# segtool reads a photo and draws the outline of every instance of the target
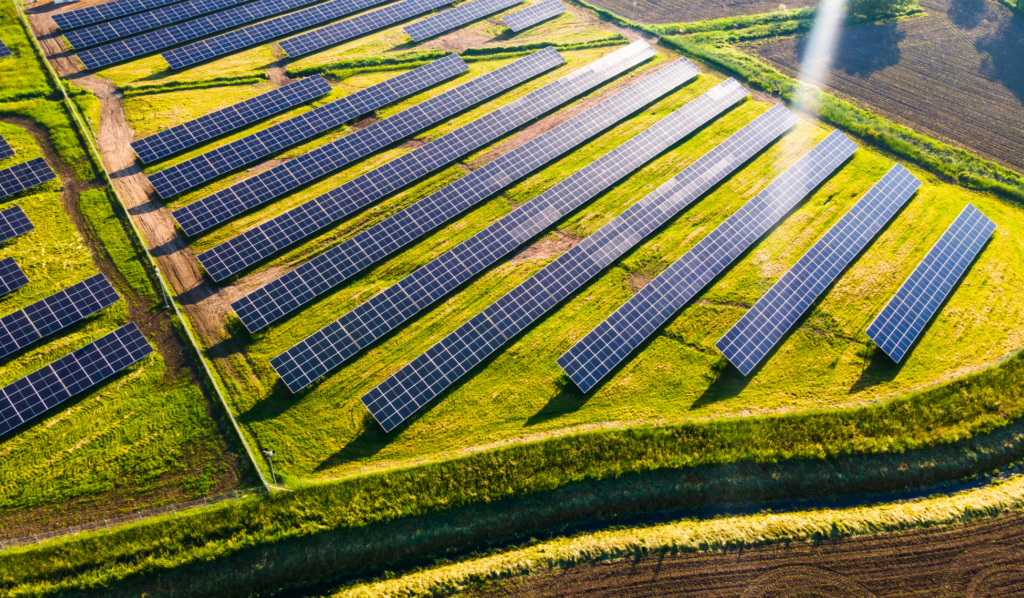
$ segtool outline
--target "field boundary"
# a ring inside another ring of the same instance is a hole
[[[178,320],[182,325],[191,346],[202,366],[243,447],[261,482],[267,492],[280,489],[268,482],[240,428],[233,413],[215,380],[199,346],[188,324],[179,308],[177,301],[172,292],[146,242],[111,179],[102,160],[102,156],[93,141],[91,129],[84,124],[84,120],[77,107],[68,95],[66,87],[53,69],[40,46],[24,13],[23,0],[14,0],[21,24],[50,77],[61,91],[64,104],[71,113],[81,136],[85,139],[90,153],[97,164],[122,211],[126,216],[136,237],[158,278],[165,303],[165,308],[169,304],[173,309]]]

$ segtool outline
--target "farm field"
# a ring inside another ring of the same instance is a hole
[[[845,99],[928,136],[947,141],[1020,172],[1024,171],[1024,83],[1020,75],[1024,70],[1024,22],[1003,5],[983,0],[920,0],[927,14],[889,23],[851,27],[843,31],[837,51],[835,68],[827,87]],[[788,75],[797,78],[806,36],[796,36],[751,43],[746,50],[766,60]]]
[[[215,407],[165,310],[161,295],[124,218],[97,173],[62,103],[45,98],[52,93],[47,77],[18,21],[13,6],[5,3],[0,16],[0,32],[18,55],[12,60],[18,71],[13,82],[3,74],[8,63],[0,64],[0,77],[5,91],[18,90],[17,95],[0,93],[0,135],[14,148],[16,156],[0,161],[0,169],[43,156],[56,172],[58,179],[0,200],[0,209],[20,205],[36,229],[2,244],[0,256],[14,258],[29,279],[29,284],[0,298],[0,314],[8,315],[100,272],[110,280],[123,300],[75,325],[0,360],[0,386],[7,385],[134,320],[157,349],[152,355],[96,387],[73,397],[59,409],[32,420],[0,440],[0,538],[5,539],[120,515],[140,508],[184,500],[253,484],[254,472],[238,456],[236,443],[226,434],[224,413]]]

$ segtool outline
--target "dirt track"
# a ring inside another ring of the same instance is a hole
[[[1024,515],[1017,513],[961,525],[895,534],[884,534],[821,543],[766,547],[747,550],[659,557],[572,568],[566,571],[500,582],[473,592],[472,596],[570,597],[575,596],[664,596],[762,598],[875,598],[902,596],[964,596],[974,598],[1024,596]]]

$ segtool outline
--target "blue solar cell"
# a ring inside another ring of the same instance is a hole
[[[647,285],[558,359],[558,364],[583,391],[588,392],[722,272],[848,159],[858,147],[841,132],[834,132],[789,169]]]
[[[749,94],[738,82],[728,79],[557,184],[472,237],[275,358],[270,362],[291,392],[297,392],[438,300],[457,287],[502,258],[552,224],[638,169],[644,164],[726,110]]]
[[[699,159],[570,250],[465,323],[364,396],[362,401],[385,431],[390,431],[546,313],[575,292],[636,244],[692,203],[797,123],[797,118],[783,106],[777,105]]]
[[[504,23],[513,31],[517,33],[522,31],[538,23],[563,13],[567,11],[566,7],[557,0],[543,0],[545,1],[530,6],[507,16],[503,18]]]
[[[957,283],[964,275],[995,230],[996,225],[972,205],[968,204],[948,229],[936,243],[868,328],[867,335],[888,355],[898,363],[902,361],[914,343]]]
[[[742,374],[749,374],[824,291],[869,243],[881,229],[921,186],[921,182],[902,166],[896,165],[799,260],[715,345]]]
[[[1,170],[0,171],[0,198],[6,197],[56,178],[55,174],[42,157]]]
[[[123,17],[127,15],[152,10],[181,0],[115,0],[115,1],[93,6],[78,9],[54,15],[53,19],[62,30],[66,31],[104,21]]]
[[[15,237],[31,231],[34,227],[20,206],[14,206],[6,210],[0,211],[0,243],[5,242]]]
[[[22,271],[13,258],[5,258],[0,261],[0,296],[5,295],[24,286],[29,282],[27,277]]]
[[[13,56],[11,51],[0,39],[0,58],[3,58]]]
[[[197,145],[216,137],[238,129],[329,93],[332,88],[322,76],[316,75],[268,92],[188,122],[178,125],[132,143],[132,147],[143,162],[148,163]]]
[[[365,269],[433,230],[502,189],[527,176],[639,109],[699,74],[699,70],[688,60],[680,59],[593,107],[481,167],[387,219],[375,225],[232,304],[232,308],[250,332],[256,332]]]
[[[4,434],[37,416],[57,406],[76,394],[103,381],[121,370],[151,354],[153,350],[135,323],[131,323],[1,389],[0,390],[0,434]]]
[[[474,0],[452,9],[414,23],[404,27],[404,31],[415,41],[419,42],[500,11],[520,3],[523,0]]]
[[[275,125],[242,138],[149,176],[149,180],[161,197],[166,199],[263,158],[307,140],[390,103],[412,95],[442,81],[467,71],[469,66],[457,55],[449,55]],[[219,206],[209,214],[202,213],[203,202],[214,201],[208,198],[175,213],[187,234],[193,235],[212,226],[221,221],[247,209],[243,206],[236,213],[233,206]],[[219,215],[222,208],[229,214]],[[194,213],[190,218],[184,215]]]
[[[4,138],[0,136],[0,161],[14,156],[15,152]]]

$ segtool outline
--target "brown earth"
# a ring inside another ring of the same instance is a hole
[[[636,0],[635,9],[632,0],[593,0],[591,3],[635,22],[646,24],[691,22],[744,15],[751,15],[777,11],[783,6],[787,9],[796,9],[819,4],[814,0],[792,0],[785,2],[771,0]]]
[[[829,90],[856,104],[931,137],[937,138],[991,159],[1017,171],[1024,172],[1024,21],[999,3],[983,0],[920,0],[927,14],[894,22],[848,28],[841,36]],[[788,76],[799,77],[799,64],[807,39],[805,35],[750,45],[747,50],[772,63]]]
[[[580,566],[545,574],[490,583],[466,593],[471,596],[574,597],[627,596],[631,597],[664,596],[762,598],[860,598],[958,596],[975,598],[1024,596],[1024,515],[1016,512],[956,526],[922,529],[904,533],[874,535],[816,543],[798,543],[741,550],[673,555],[655,555],[641,559]]]
[[[547,260],[558,256],[571,249],[581,242],[584,238],[556,230],[551,234],[544,237],[523,249],[514,255],[511,260],[513,264],[531,260]]]

